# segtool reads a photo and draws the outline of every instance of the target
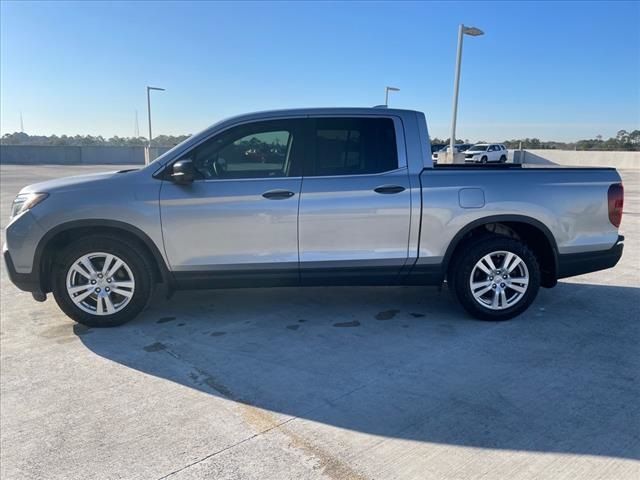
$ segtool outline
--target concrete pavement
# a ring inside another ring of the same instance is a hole
[[[627,238],[623,259],[616,268],[563,281],[553,290],[543,290],[529,311],[515,320],[497,324],[474,321],[467,316],[447,291],[418,287],[271,289],[179,292],[170,302],[157,297],[148,310],[133,322],[117,329],[90,329],[75,324],[60,312],[52,299],[39,304],[13,286],[2,271],[0,341],[0,476],[4,479],[316,479],[507,479],[637,479],[640,473],[640,170],[623,172],[626,194],[622,231]],[[113,168],[2,165],[1,218],[5,226],[10,202],[20,186],[46,178]]]

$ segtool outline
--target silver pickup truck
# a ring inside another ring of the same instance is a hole
[[[162,283],[169,293],[175,289],[317,285],[441,285],[444,281],[470,314],[484,320],[504,320],[520,314],[534,301],[540,286],[553,288],[557,279],[613,267],[621,257],[624,239],[617,232],[622,217],[623,191],[620,177],[614,168],[526,168],[512,164],[480,165],[433,165],[425,115],[415,111],[377,108],[278,110],[227,119],[186,140],[144,168],[58,179],[24,187],[14,201],[11,222],[7,227],[4,257],[12,282],[42,302],[51,291],[61,309],[74,320],[90,326],[115,326],[134,318],[147,304],[156,285]]]

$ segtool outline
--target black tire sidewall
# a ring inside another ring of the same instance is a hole
[[[488,160],[486,156],[483,156],[481,159],[481,163],[486,164]]]
[[[452,287],[458,299],[464,308],[474,317],[482,320],[495,321],[508,320],[518,315],[526,310],[536,298],[540,285],[540,270],[538,260],[530,249],[522,243],[514,239],[498,236],[491,236],[466,247],[461,256],[452,266],[455,270],[450,273],[453,283]],[[502,310],[492,310],[481,305],[474,298],[469,285],[469,280],[472,271],[477,262],[484,256],[495,251],[507,251],[517,254],[526,264],[529,274],[529,284],[523,298],[512,307]]]
[[[84,238],[74,242],[65,247],[55,260],[52,270],[52,289],[55,300],[64,313],[77,322],[90,327],[108,327],[121,325],[131,320],[144,309],[151,294],[153,278],[151,265],[141,249],[134,243],[116,237],[98,236]],[[124,309],[114,314],[102,316],[94,315],[84,311],[75,305],[68,293],[66,287],[66,278],[68,270],[79,257],[94,252],[101,252],[110,253],[119,257],[130,267],[135,283],[134,295]]]

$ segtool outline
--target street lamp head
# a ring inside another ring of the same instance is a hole
[[[463,33],[467,35],[474,36],[480,36],[484,34],[484,32],[478,28],[476,27],[471,27],[463,26]]]
[[[389,91],[400,91],[400,89],[396,87],[392,87],[388,86],[385,88]]]
[[[166,90],[164,88],[149,86],[147,86],[148,91],[149,90],[153,90],[164,91]]]

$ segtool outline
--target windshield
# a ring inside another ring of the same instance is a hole
[[[471,151],[486,151],[488,147],[488,145],[475,145],[472,147],[468,149]]]

